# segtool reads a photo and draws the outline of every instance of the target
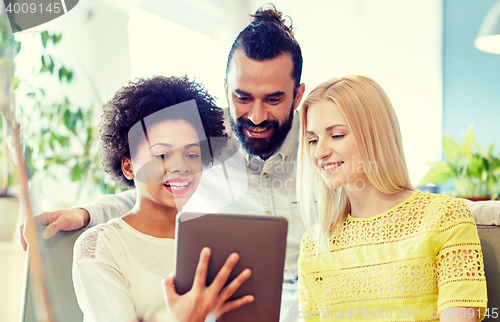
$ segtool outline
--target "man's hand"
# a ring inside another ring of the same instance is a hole
[[[239,259],[239,255],[235,253],[230,255],[210,286],[206,286],[206,279],[210,254],[210,249],[206,247],[201,251],[199,263],[196,270],[195,277],[191,290],[183,295],[176,294],[174,283],[174,278],[172,275],[164,281],[164,285],[167,304],[171,312],[176,318],[178,322],[204,322],[207,316],[211,316],[214,322],[221,315],[253,301],[254,297],[251,294],[229,302],[225,302],[251,275],[251,269],[244,269],[229,285],[223,288],[232,270]]]
[[[45,212],[38,216],[34,217],[36,225],[37,224],[47,225],[42,234],[42,238],[48,239],[54,236],[59,230],[66,231],[76,230],[87,226],[90,219],[89,213],[85,209],[79,208],[74,209],[66,210],[60,210],[52,212]],[[32,225],[33,221],[27,220],[24,224],[20,226],[20,239],[22,247],[26,252],[29,241],[27,239],[25,234],[27,225]]]

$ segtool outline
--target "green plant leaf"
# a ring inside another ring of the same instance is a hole
[[[449,161],[451,163],[455,164],[457,161],[457,159],[461,153],[460,145],[455,141],[449,137],[443,135],[443,150]]]
[[[20,79],[16,77],[12,77],[11,84],[11,86],[12,90],[16,90],[18,88],[20,81]]]
[[[71,112],[67,109],[64,109],[64,107],[63,107],[64,111],[62,120],[62,124],[66,125],[67,126],[69,124],[71,116]]]
[[[58,135],[57,141],[58,139],[58,141],[62,148],[63,147],[68,147],[70,142],[70,138],[67,136],[62,135]]]
[[[58,34],[54,34],[52,37],[52,40],[55,46],[61,39],[62,37],[62,34],[56,35]]]
[[[93,139],[92,136],[92,129],[90,126],[87,130],[87,134],[86,143],[87,145],[90,144],[91,140]]]
[[[54,150],[55,148],[54,141],[55,141],[54,139],[50,139],[48,143],[51,150]]]
[[[64,165],[70,160],[67,158],[63,158],[59,157],[55,159],[55,163],[57,164]]]
[[[460,146],[461,154],[467,158],[467,160],[472,160],[473,156],[473,152],[471,150],[471,146],[469,142],[466,141]]]
[[[67,70],[63,65],[59,70],[58,75],[59,73],[59,79],[62,83],[62,79],[65,78],[66,78],[66,82],[70,83],[73,77],[73,73],[71,70]]]
[[[55,65],[53,59],[51,56],[52,55],[48,55],[50,62],[50,64],[47,64],[47,60],[44,58],[46,57],[42,55],[41,57],[42,67],[39,73],[50,72],[52,75]]]
[[[61,83],[62,81],[62,79],[65,75],[66,77],[66,70],[64,66],[60,68],[58,72],[59,80]]]
[[[475,138],[473,131],[473,124],[471,124],[468,128],[468,130],[466,136],[466,143],[467,141],[470,147],[474,147],[479,154],[479,155],[483,156],[484,154],[482,150],[478,144]]]
[[[49,55],[50,62],[49,69],[51,74],[53,74],[53,72],[55,65],[53,59],[51,55]]]
[[[41,72],[45,71],[47,69],[47,65],[45,61],[45,58],[42,54],[41,59],[42,67],[40,71]]]
[[[43,47],[46,48],[48,39],[49,39],[49,33],[46,31],[45,31],[41,33],[41,38]]]
[[[82,171],[79,165],[80,164],[76,164],[71,170],[69,175],[72,182],[79,181],[82,175]]]
[[[487,168],[486,167],[484,162],[484,158],[476,154],[475,153],[467,166],[466,171],[467,174],[480,179],[482,180],[482,175],[483,169]]]
[[[18,56],[16,55],[20,52],[21,46],[21,42],[16,41],[15,43],[14,52],[15,53],[14,56]]]
[[[454,177],[454,173],[450,166],[446,161],[440,161],[435,163],[431,164],[431,170],[419,181],[418,185],[421,186],[425,185],[428,183],[433,183],[437,185],[445,182]]]
[[[493,157],[493,154],[494,144],[493,144],[489,147],[488,152],[488,156]]]

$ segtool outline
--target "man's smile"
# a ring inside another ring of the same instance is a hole
[[[249,136],[253,138],[265,138],[269,136],[272,132],[273,131],[273,127],[274,126],[270,125],[264,127],[256,126],[251,126],[245,125],[244,127],[248,135]]]

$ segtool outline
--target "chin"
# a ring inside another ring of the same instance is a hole
[[[189,200],[192,196],[192,194],[188,194],[190,195],[179,196],[175,196],[174,198],[174,202],[177,208],[179,209],[185,206]]]
[[[323,178],[326,185],[331,189],[337,189],[342,187],[345,186],[343,180],[338,178],[334,179]]]
[[[179,209],[183,207],[187,202],[188,198],[180,197],[166,196],[164,195],[157,199],[156,200],[157,204],[163,207],[168,208],[174,208]]]

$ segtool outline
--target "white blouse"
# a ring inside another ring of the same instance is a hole
[[[106,223],[98,225],[84,232],[77,240],[74,247],[73,264],[73,281],[78,302],[80,307],[84,314],[84,321],[135,321],[139,319],[148,319],[159,311],[165,309],[165,304],[162,281],[173,271],[175,248],[175,243],[174,239],[152,237],[137,231],[120,218],[116,218]]]

